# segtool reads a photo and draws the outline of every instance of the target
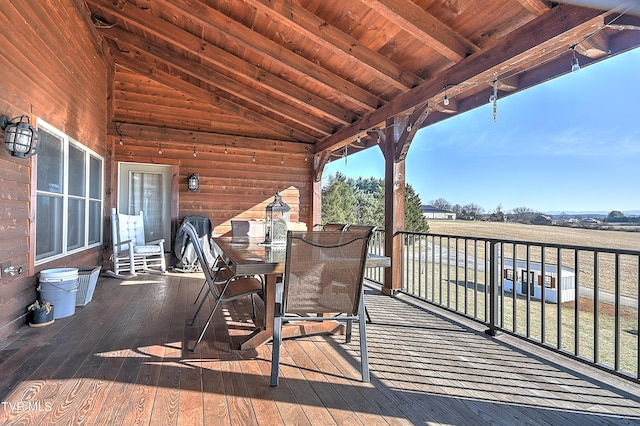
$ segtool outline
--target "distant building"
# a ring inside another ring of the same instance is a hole
[[[431,205],[422,205],[421,208],[423,216],[427,219],[444,220],[456,220],[456,213],[449,211],[437,208]]]
[[[545,264],[543,270],[542,263],[517,259],[514,267],[513,260],[509,258],[502,259],[503,271],[503,287],[505,292],[512,292],[515,280],[517,295],[524,295],[529,294],[533,299],[542,300],[542,288],[544,282],[544,298],[547,302],[554,303],[563,303],[575,300],[575,270],[562,265],[560,273],[555,264]]]

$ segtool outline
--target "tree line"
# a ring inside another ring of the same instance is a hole
[[[524,206],[517,207],[507,212],[503,211],[501,204],[498,204],[494,211],[488,213],[481,207],[474,203],[463,205],[453,204],[442,198],[430,201],[430,204],[437,208],[456,213],[457,218],[465,220],[481,220],[502,222],[507,220],[520,223],[539,224],[547,224],[551,222],[551,218],[543,213]],[[640,217],[632,216],[626,216],[621,211],[613,210],[607,216],[603,218],[603,222],[619,223],[623,222],[634,223],[640,223]],[[570,216],[563,213],[557,218],[561,221],[567,220]]]
[[[370,178],[348,178],[343,174],[339,172],[329,177],[329,182],[322,190],[322,222],[327,223],[331,222],[338,223],[374,225],[379,228],[384,228],[385,213],[384,208],[384,179]],[[405,187],[405,230],[415,232],[428,232],[429,228],[427,221],[422,212],[422,203],[420,197],[408,182]]]

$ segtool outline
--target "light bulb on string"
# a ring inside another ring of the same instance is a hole
[[[576,47],[575,45],[571,47],[572,51],[571,68],[572,73],[580,70],[580,65],[578,59],[576,55],[576,50],[575,52]]]
[[[492,86],[492,94],[490,97],[490,101],[492,102],[493,110],[493,118],[494,122],[497,122],[497,110],[498,90],[498,86],[497,75],[494,75],[494,78]]]
[[[225,143],[224,148],[224,154],[228,154],[227,146]]]
[[[163,154],[162,148],[160,144],[159,145],[158,154],[161,155]]]
[[[444,91],[444,96],[443,103],[446,107],[447,106],[451,103],[450,102],[447,92],[447,86],[445,86]]]
[[[193,156],[194,157],[198,156],[197,155],[196,151],[196,147],[194,145]]]

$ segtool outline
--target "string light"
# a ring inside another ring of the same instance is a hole
[[[160,155],[164,154],[163,153],[162,149],[161,144],[157,144],[159,145],[158,154]]]
[[[494,74],[494,78],[492,86],[492,95],[490,96],[490,100],[493,104],[493,118],[494,122],[497,122],[497,111],[498,89],[498,85],[497,74]]]
[[[572,52],[571,67],[571,72],[575,72],[580,70],[580,65],[577,57],[576,56],[576,46],[578,45],[573,45],[571,48]]]
[[[307,162],[308,162],[308,155],[309,153],[308,148],[305,148],[305,154],[304,161]]]
[[[224,154],[228,154],[227,145],[228,144],[224,144]]]
[[[444,92],[444,96],[443,103],[446,107],[447,106],[450,104],[450,101],[448,97],[447,90],[447,86],[445,84]]]
[[[254,162],[255,164],[256,160],[256,156],[255,152],[253,153],[252,162]]]
[[[281,165],[285,164],[284,163],[284,155],[282,155],[280,162]]]
[[[118,133],[120,138],[119,140],[119,144],[122,145],[123,145],[123,136],[119,127],[117,123],[116,124],[116,129]]]
[[[198,156],[197,155],[196,151],[196,147],[194,145],[193,156],[194,157]]]

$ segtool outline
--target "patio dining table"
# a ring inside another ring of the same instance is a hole
[[[230,267],[235,275],[265,275],[265,282],[264,301],[265,305],[264,314],[264,320],[262,326],[257,328],[240,343],[239,349],[243,350],[255,348],[271,340],[273,336],[273,323],[276,300],[276,294],[277,278],[284,273],[286,256],[285,246],[269,246],[261,244],[264,238],[249,238],[217,237],[212,240],[216,250]],[[343,330],[343,325],[330,321],[323,321],[292,325],[283,329],[282,338],[326,332],[334,333]],[[368,254],[366,268],[387,267],[391,265],[390,257],[372,254]]]

